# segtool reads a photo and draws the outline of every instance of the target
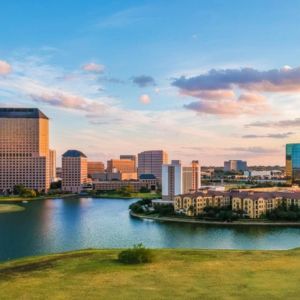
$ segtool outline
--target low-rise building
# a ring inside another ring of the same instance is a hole
[[[138,192],[140,191],[142,187],[146,188],[148,187],[147,183],[140,181],[97,181],[93,182],[93,189],[97,191],[116,191],[122,189],[120,188],[129,187],[131,188],[133,192]]]
[[[254,192],[244,191],[224,192],[212,191],[208,191],[198,192],[196,193],[179,195],[175,197],[174,206],[175,212],[185,214],[189,216],[196,216],[203,213],[205,207],[226,207],[230,206],[233,211],[239,212],[252,219],[260,218],[260,217],[284,204],[288,207],[292,205],[300,207],[300,192]]]

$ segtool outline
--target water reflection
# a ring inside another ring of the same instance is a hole
[[[226,227],[181,223],[168,223],[130,218],[128,214],[128,206],[134,200],[118,200],[82,198],[80,199],[60,199],[40,201],[23,204],[27,209],[23,212],[8,214],[0,214],[0,260],[5,260],[11,258],[84,248],[99,247],[115,248],[113,247],[127,247],[140,242],[150,247],[181,248],[211,248],[234,249],[285,249],[300,246],[300,228],[266,227]]]

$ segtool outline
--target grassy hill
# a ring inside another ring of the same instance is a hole
[[[300,249],[285,251],[233,251],[211,250],[155,250],[155,260],[152,264],[138,265],[124,265],[116,261],[119,250],[91,250],[71,252],[61,254],[29,258],[0,264],[0,299],[127,299],[257,299],[299,299],[300,291],[299,279],[300,275]]]

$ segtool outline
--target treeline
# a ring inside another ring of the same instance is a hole
[[[287,205],[283,204],[282,205],[275,209],[267,213],[265,217],[270,220],[274,220],[274,221],[278,220],[291,221],[300,221],[300,209],[298,206],[294,205],[287,207]]]
[[[153,214],[157,214],[160,216],[175,216],[174,207],[172,204],[154,205],[156,204],[153,205],[151,200],[149,199],[142,199],[130,205],[129,208],[133,213],[140,214],[144,214],[148,215]]]

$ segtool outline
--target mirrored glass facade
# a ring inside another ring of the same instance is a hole
[[[300,144],[287,144],[286,147],[286,175],[288,179],[291,183],[300,183]]]

